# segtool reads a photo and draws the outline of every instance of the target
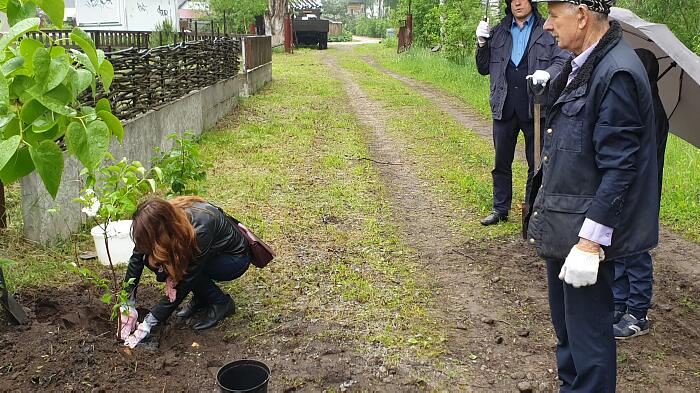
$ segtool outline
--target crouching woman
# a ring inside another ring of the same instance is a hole
[[[132,232],[135,247],[126,272],[125,282],[133,281],[128,287],[130,305],[122,309],[120,338],[125,340],[125,345],[133,348],[150,333],[151,329],[168,318],[192,291],[192,300],[177,312],[178,317],[189,318],[204,310],[203,317],[192,327],[196,330],[208,329],[236,311],[233,300],[216,285],[215,281],[229,281],[238,278],[248,269],[250,261],[249,245],[230,218],[219,208],[198,197],[186,196],[167,201],[159,198],[150,199],[140,204],[133,217]],[[136,291],[144,266],[155,273],[157,281],[166,283],[166,295],[153,307],[142,323],[137,324],[138,315],[135,309]]]

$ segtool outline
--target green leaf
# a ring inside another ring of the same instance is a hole
[[[37,118],[47,111],[47,108],[40,103],[39,101],[35,100],[30,100],[23,106],[20,115],[20,119],[25,123],[31,124]]]
[[[114,78],[114,69],[112,65],[109,61],[105,60],[101,64],[99,68],[99,74],[102,81],[105,92],[109,92],[110,87]]]
[[[2,72],[4,76],[8,77],[12,74],[26,66],[25,65],[26,61],[24,57],[20,56],[7,60],[2,66]],[[24,74],[24,72],[21,73]]]
[[[20,45],[20,52],[21,56],[25,59],[24,62],[25,65],[28,69],[33,70],[33,64],[32,60],[37,49],[44,48],[44,44],[35,39],[26,37],[21,40]]]
[[[151,191],[152,192],[156,192],[156,183],[154,179],[147,179],[148,184],[150,185]]]
[[[55,199],[59,188],[64,166],[63,155],[59,147],[54,141],[44,140],[36,148],[30,145],[29,150],[33,162],[38,173],[41,178],[48,193]]]
[[[100,299],[101,301],[102,302],[106,304],[111,304],[112,298],[112,294],[110,293],[104,293],[106,294],[102,295]]]
[[[42,93],[48,91],[47,85],[48,85],[51,61],[49,53],[47,49],[42,47],[37,49],[34,54],[32,61],[34,66],[34,78],[36,81],[36,85]]]
[[[86,131],[81,122],[71,122],[67,128],[66,137],[66,143],[69,153],[77,157],[86,167],[85,162],[89,162],[89,150]]]
[[[97,103],[94,108],[96,112],[105,111],[107,111],[111,113],[111,105],[108,99],[104,98],[101,98]]]
[[[52,59],[61,57],[62,56],[66,54],[66,50],[64,47],[60,46],[55,46],[55,45],[50,47],[49,52],[51,56]]]
[[[96,70],[91,61],[85,53],[78,51],[74,49],[71,49],[71,53],[72,52],[74,57],[78,63],[82,65],[86,70],[90,71],[93,75],[97,74]]]
[[[0,116],[0,128],[4,128],[11,121],[16,118],[16,113],[12,112],[8,113],[10,114],[4,116]],[[1,138],[4,134],[4,131],[0,136]]]
[[[34,0],[39,7],[48,15],[52,23],[58,27],[59,29],[63,27],[64,13],[64,2],[55,0]]]
[[[7,3],[7,11],[8,21],[10,25],[14,25],[22,20],[36,16],[36,5],[30,1],[23,4],[18,0],[9,0]]]
[[[7,81],[5,77],[1,72],[0,74],[0,106],[5,107],[9,105],[9,95],[10,95],[8,82]]]
[[[69,125],[67,130],[66,137],[67,145],[69,153],[75,155],[85,167],[92,170],[97,168],[107,152],[109,147],[110,136],[110,132],[107,126],[104,122],[98,120],[89,123],[87,129],[79,122],[74,122]]]
[[[3,34],[0,40],[0,61],[5,59],[6,55],[5,50],[9,45],[17,40],[17,38],[23,35],[29,31],[34,31],[38,30],[40,22],[40,18],[30,18],[21,21],[11,27],[7,33]]]
[[[109,148],[111,136],[110,130],[105,122],[98,120],[90,123],[87,127],[87,138],[89,145],[91,160],[94,165],[93,168],[97,166],[105,156]]]
[[[34,147],[38,146],[41,142],[46,141],[54,141],[58,138],[55,137],[60,134],[60,129],[57,124],[51,125],[51,127],[44,131],[35,131],[33,127],[25,129],[23,134],[24,140],[29,145]]]
[[[69,56],[64,54],[65,55],[55,58],[51,59],[50,63],[47,89],[52,90],[64,81],[70,69],[70,60]]]
[[[37,118],[32,124],[32,131],[36,133],[42,133],[51,130],[54,126],[58,124],[59,120],[63,117],[56,117],[52,112],[48,112],[43,115]]]
[[[0,171],[7,164],[18,149],[21,141],[21,137],[19,135],[15,135],[5,140],[0,141]]]
[[[43,95],[37,95],[35,98],[44,106],[54,112],[63,115],[72,117],[76,115],[76,110],[67,105],[72,101],[71,91],[64,85],[58,85],[57,87]]]
[[[120,143],[124,142],[123,141],[124,135],[124,129],[122,124],[120,120],[110,112],[105,110],[100,110],[97,114],[100,119],[105,122],[111,133],[113,135],[117,138]]]
[[[93,74],[89,71],[85,69],[75,69],[71,67],[68,74],[66,78],[67,85],[70,89],[72,93],[73,99],[79,95],[84,91],[91,85],[93,78]]]
[[[81,29],[76,26],[71,32],[70,37],[83,51],[88,58],[94,70],[99,70],[99,64],[95,44],[90,35],[85,32]]]
[[[28,148],[24,147],[19,149],[2,170],[0,170],[0,181],[6,184],[10,184],[27,175],[34,171],[35,168],[30,155]]]

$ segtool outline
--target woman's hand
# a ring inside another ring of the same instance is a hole
[[[177,293],[177,289],[176,291],[175,287],[177,284],[172,279],[168,277],[166,280],[166,294],[172,304],[176,299]]]
[[[151,314],[149,312],[143,322],[137,325],[136,331],[125,339],[124,345],[129,347],[133,349],[149,334],[152,328],[158,324],[158,320]]]
[[[117,337],[122,340],[124,340],[133,332],[136,327],[137,322],[138,318],[138,313],[133,305],[122,305],[120,308],[120,312],[119,314],[121,330],[117,332]]]

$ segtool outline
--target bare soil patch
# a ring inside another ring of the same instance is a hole
[[[154,340],[148,345],[129,350],[116,340],[114,323],[107,320],[108,310],[89,286],[78,285],[66,288],[49,288],[24,292],[18,296],[33,322],[27,326],[0,326],[0,392],[53,391],[180,391],[195,392],[216,390],[214,374],[223,364],[237,359],[252,358],[265,362],[273,371],[269,388],[271,392],[339,390],[342,385],[350,389],[370,389],[376,391],[421,391],[408,367],[385,366],[381,354],[373,355],[358,351],[352,340],[334,334],[326,339],[317,338],[320,332],[342,332],[344,327],[324,321],[310,321],[297,314],[281,317],[278,325],[258,335],[226,336],[224,331],[216,328],[198,334],[190,328],[191,323],[172,316],[164,326],[154,331]],[[153,288],[143,285],[138,292],[144,304],[150,304],[162,295]],[[246,332],[247,321],[243,320],[236,326],[227,325],[228,329]],[[142,318],[147,313],[146,309],[138,309]]]

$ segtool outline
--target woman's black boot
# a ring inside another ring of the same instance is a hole
[[[228,301],[224,303],[214,304],[210,305],[207,311],[206,315],[200,322],[193,326],[193,329],[199,331],[208,329],[216,325],[218,322],[235,313],[235,306],[234,302],[229,295],[227,295]]]
[[[189,318],[201,310],[204,310],[205,306],[197,297],[193,296],[191,300],[182,308],[176,312],[176,316],[180,318],[185,319]]]

